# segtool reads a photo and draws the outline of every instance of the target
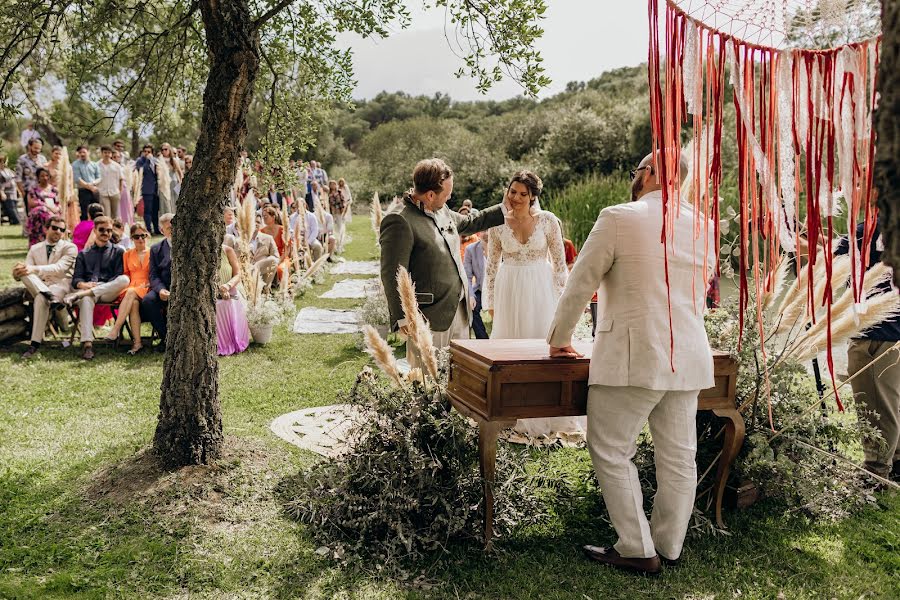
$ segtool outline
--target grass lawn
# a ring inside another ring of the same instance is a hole
[[[559,507],[551,524],[503,542],[497,555],[485,556],[475,544],[457,550],[440,567],[423,567],[433,588],[412,588],[341,568],[316,554],[316,545],[304,527],[283,516],[280,485],[316,458],[277,439],[267,427],[275,416],[304,407],[333,403],[369,359],[358,350],[355,336],[296,335],[280,327],[269,345],[221,359],[221,393],[227,439],[227,454],[218,465],[161,473],[145,453],[156,423],[162,356],[148,353],[134,358],[101,347],[93,363],[83,364],[76,349],[45,349],[30,363],[18,360],[24,345],[0,349],[0,598],[572,598],[900,598],[900,497],[881,497],[882,510],[870,509],[840,524],[799,522],[764,502],[746,511],[726,514],[731,535],[689,539],[682,566],[651,579],[621,574],[582,559],[580,544],[613,542],[615,534],[598,517],[601,499],[594,493],[577,494],[571,505]],[[24,257],[26,244],[17,227],[0,227],[0,288],[10,284],[12,263]],[[372,234],[366,217],[357,217],[350,227],[354,240],[345,256],[350,260],[374,259]],[[591,471],[586,450],[564,450],[555,454],[552,468],[579,476]],[[316,299],[342,276],[329,276],[324,284],[311,290],[299,304],[341,308],[355,302]]]

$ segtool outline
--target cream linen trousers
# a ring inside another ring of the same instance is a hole
[[[658,554],[672,561],[680,556],[693,508],[697,481],[696,456],[696,419],[698,391],[668,391],[629,387],[590,385],[587,412],[587,441],[591,457],[612,524],[619,537],[614,549],[622,556],[649,558]],[[637,470],[632,460],[636,452],[636,440],[644,425],[648,421],[655,449],[657,488],[650,523],[645,516],[642,493]]]

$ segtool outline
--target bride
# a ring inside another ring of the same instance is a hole
[[[504,339],[545,338],[549,331],[559,298],[565,286],[568,274],[559,219],[550,212],[541,210],[538,201],[542,188],[542,180],[535,174],[525,169],[514,174],[507,188],[506,201],[509,208],[506,224],[490,229],[488,235],[487,264],[484,289],[484,306],[493,318],[491,339]],[[531,437],[546,436],[552,438],[583,434],[585,430],[585,417],[556,417],[552,418],[519,420],[515,431]]]

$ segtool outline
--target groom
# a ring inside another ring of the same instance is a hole
[[[548,338],[551,356],[578,357],[570,342],[573,330],[595,290],[599,290],[596,336],[590,367],[588,403],[588,447],[609,514],[619,539],[613,548],[584,547],[589,557],[599,562],[645,573],[658,573],[661,559],[669,565],[678,562],[692,512],[696,485],[696,411],[699,391],[714,385],[713,360],[703,322],[705,288],[715,264],[714,243],[704,256],[702,238],[695,249],[693,207],[682,202],[668,230],[668,290],[665,266],[666,251],[660,236],[663,215],[661,186],[653,154],[646,156],[633,173],[632,202],[603,209],[585,244],[560,300]],[[636,450],[636,438],[648,420],[654,444],[658,488],[649,524],[645,516],[640,481],[632,459]],[[681,160],[680,175],[682,182],[688,170]]]
[[[408,270],[416,288],[416,300],[432,331],[435,347],[440,349],[448,346],[451,339],[469,338],[469,327],[472,317],[467,295],[468,282],[460,255],[460,235],[470,235],[504,223],[503,208],[498,205],[465,217],[445,207],[453,189],[453,175],[449,166],[439,158],[420,160],[413,172],[413,188],[406,194],[400,207],[384,216],[380,227],[381,265],[381,278],[387,299],[392,329],[407,335],[407,321],[404,317],[396,281],[398,267],[403,266]],[[421,366],[416,354],[407,343],[407,358],[412,366]]]

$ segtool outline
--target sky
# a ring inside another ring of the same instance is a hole
[[[365,40],[353,34],[343,34],[339,40],[354,50],[354,69],[357,82],[354,98],[367,100],[382,91],[402,91],[412,95],[446,93],[455,100],[506,99],[522,94],[522,89],[508,78],[496,84],[486,95],[479,94],[472,79],[457,79],[453,74],[463,63],[453,53],[444,36],[444,11],[422,10],[420,1],[408,0],[412,15],[412,25],[406,30],[396,29],[387,39]],[[546,73],[552,80],[552,84],[541,92],[540,97],[548,97],[563,90],[569,81],[586,81],[608,70],[625,66],[633,66],[647,60],[647,2],[639,0],[547,0],[548,8],[541,23],[545,33],[537,45],[543,57]]]

